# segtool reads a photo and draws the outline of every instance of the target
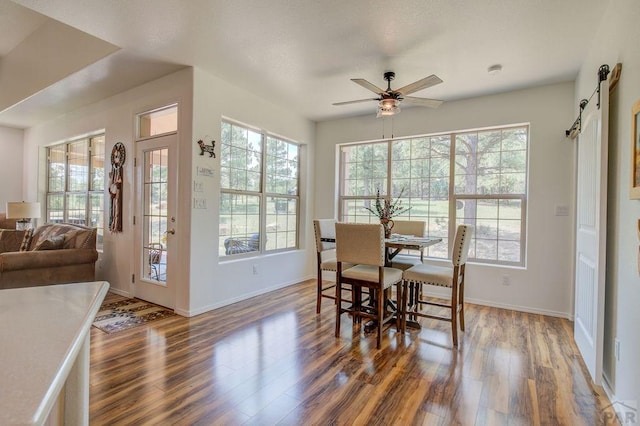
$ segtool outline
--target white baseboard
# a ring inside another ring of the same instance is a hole
[[[543,315],[567,319],[571,321],[573,320],[573,316],[568,313],[530,307],[510,304],[499,303],[491,301],[473,298],[465,298],[465,302],[486,306],[523,312]],[[425,292],[426,295],[432,297],[441,297],[444,295],[436,292]]]
[[[191,310],[175,309],[175,312],[181,316],[190,317],[194,316],[238,302],[276,290],[293,285],[315,278],[314,274],[309,276],[278,284],[274,286],[262,289],[233,298],[216,303],[201,307],[197,309]]]
[[[130,292],[129,292],[119,289],[111,287],[109,290],[110,291],[116,294],[126,297],[130,298],[133,297]]]

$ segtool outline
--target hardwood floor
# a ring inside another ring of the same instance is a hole
[[[588,376],[571,339],[572,323],[562,319],[466,304],[466,332],[460,334],[459,351],[451,349],[450,324],[421,318],[422,331],[412,330],[402,337],[393,326],[385,328],[381,350],[375,350],[375,336],[352,327],[350,319],[345,315],[339,340],[334,337],[335,311],[331,300],[325,298],[321,315],[315,313],[315,281],[312,280],[191,318],[171,317],[112,335],[91,327],[90,421],[92,425],[140,424],[161,425],[252,425],[327,425],[455,424],[470,425],[596,425],[611,419],[602,412],[610,403],[602,391],[590,387]],[[106,300],[116,300],[121,297],[110,293]]]

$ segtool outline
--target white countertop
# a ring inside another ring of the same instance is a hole
[[[109,287],[107,282],[90,282],[0,290],[0,424],[38,424],[45,420],[64,384]]]

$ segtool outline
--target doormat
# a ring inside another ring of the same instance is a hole
[[[92,325],[101,330],[109,334],[129,329],[161,319],[176,315],[174,312],[166,308],[138,299],[127,299],[116,302],[108,303],[102,305]]]

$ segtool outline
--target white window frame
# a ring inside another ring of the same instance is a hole
[[[101,188],[94,189],[92,182],[92,155],[95,154],[92,150],[92,139],[100,137],[105,138],[105,133],[101,132],[77,138],[60,143],[50,145],[46,147],[46,183],[45,206],[45,216],[47,223],[51,221],[50,212],[49,196],[62,196],[62,222],[69,222],[69,207],[67,204],[67,196],[73,194],[86,195],[85,214],[86,219],[84,226],[91,226],[90,222],[92,209],[91,206],[91,195],[97,195],[102,197],[102,223],[97,224],[98,234],[104,236],[105,228],[104,224],[105,220],[105,203],[104,198],[105,184],[104,180],[107,172],[105,152],[101,152],[103,159],[103,178]],[[87,148],[85,154],[87,162],[87,190],[76,191],[69,190],[69,185],[70,181],[69,176],[69,146],[80,141],[86,141]],[[64,147],[65,166],[64,187],[63,191],[52,191],[50,187],[50,179],[51,149],[59,148]],[[97,238],[97,249],[101,251],[103,243],[100,238]],[[106,139],[104,145],[106,151]]]
[[[456,203],[468,200],[518,200],[521,204],[520,219],[520,250],[518,262],[469,257],[470,262],[496,265],[518,267],[526,267],[526,244],[528,184],[529,176],[530,125],[525,123],[452,132],[411,136],[394,139],[387,139],[338,145],[339,154],[338,159],[339,177],[338,202],[338,217],[346,221],[344,209],[345,202],[352,200],[367,200],[375,201],[375,195],[364,196],[354,195],[348,196],[344,195],[345,183],[345,162],[342,150],[344,146],[369,145],[384,143],[388,144],[386,186],[383,190],[382,197],[389,200],[395,199],[398,194],[392,194],[393,183],[392,174],[393,154],[392,143],[413,139],[448,136],[449,140],[449,195],[447,248],[446,252],[450,253],[458,222]],[[507,193],[479,194],[462,194],[456,193],[455,188],[456,167],[455,160],[456,136],[475,132],[500,131],[522,128],[526,131],[526,155],[524,193],[511,194]],[[373,223],[377,218],[363,210],[362,217]],[[411,220],[411,210],[407,213],[400,215],[396,219]],[[444,257],[435,257],[425,253],[427,257],[444,259]]]
[[[233,120],[224,118],[221,123],[246,129],[259,134],[261,138],[260,178],[259,191],[254,191],[223,188],[222,178],[220,182],[220,198],[226,195],[241,195],[259,197],[259,245],[257,249],[244,253],[234,253],[226,254],[223,243],[226,238],[234,238],[233,233],[228,234],[220,232],[219,241],[219,259],[223,261],[247,257],[253,257],[265,254],[298,250],[300,242],[300,189],[302,144],[276,134]],[[286,194],[267,192],[267,138],[272,138],[298,147],[297,163],[296,194]],[[292,202],[295,204],[295,244],[291,247],[268,249],[269,244],[268,237],[274,232],[269,232],[269,228],[267,208],[270,204],[269,200],[276,198],[288,198],[287,205]],[[247,239],[248,235],[243,235],[237,239]],[[218,228],[222,228],[221,220]],[[221,153],[223,143],[221,138]]]

